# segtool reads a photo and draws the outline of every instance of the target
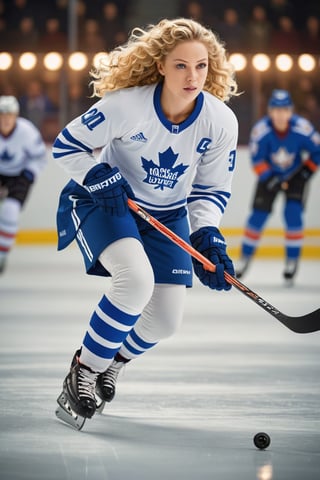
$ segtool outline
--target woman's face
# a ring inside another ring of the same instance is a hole
[[[186,41],[177,45],[166,57],[163,62],[158,64],[159,73],[164,76],[164,87],[168,91],[175,97],[185,100],[192,101],[196,98],[203,89],[207,77],[208,69],[208,52],[206,46],[202,43],[198,41]]]

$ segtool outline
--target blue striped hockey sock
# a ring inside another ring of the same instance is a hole
[[[80,361],[95,371],[100,372],[104,371],[108,366],[136,322],[140,315],[133,315],[126,313],[115,306],[110,302],[106,296],[103,296],[95,310],[91,318],[89,327],[84,338]]]

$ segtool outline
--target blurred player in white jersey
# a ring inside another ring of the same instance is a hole
[[[46,146],[38,129],[28,120],[19,116],[19,104],[17,100],[14,96],[4,95],[0,97],[0,274],[4,271],[8,255],[14,243],[19,227],[19,222],[21,210],[27,198],[33,183],[47,162]]]
[[[96,410],[95,392],[105,401],[111,401],[115,392],[115,382],[120,369],[127,362],[138,357],[175,332],[182,320],[186,288],[192,286],[192,262],[190,256],[129,210],[127,200],[131,198],[180,236],[190,243],[217,265],[216,273],[206,272],[198,261],[193,261],[195,272],[203,284],[218,290],[228,290],[232,287],[224,280],[224,270],[234,275],[233,263],[226,253],[226,243],[218,228],[231,194],[231,182],[235,166],[238,131],[238,120],[225,102],[233,95],[237,95],[237,86],[223,46],[211,31],[191,19],[164,20],[144,30],[134,29],[127,45],[110,52],[92,73],[94,94],[102,98],[81,116],[68,124],[57,137],[53,147],[53,157],[69,174],[72,179],[62,191],[57,218],[60,250],[75,239],[83,255],[87,274],[111,276],[111,284],[93,313],[81,347],[75,354],[70,371],[64,382],[63,391],[72,410],[89,419]],[[93,150],[101,148],[102,152],[97,161]]]
[[[257,176],[257,184],[254,196],[252,210],[247,221],[241,251],[241,257],[237,266],[237,278],[242,277],[247,270],[257,248],[266,223],[271,213],[274,202],[280,191],[285,195],[284,210],[285,236],[285,266],[283,275],[287,284],[292,284],[301,254],[304,230],[303,216],[306,203],[306,188],[311,177],[316,171],[320,163],[320,135],[309,121],[295,113],[290,93],[285,90],[278,89],[273,91],[269,101],[267,115],[257,122],[253,127],[250,137],[250,150],[253,169]]]

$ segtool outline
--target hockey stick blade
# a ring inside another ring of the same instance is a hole
[[[269,313],[291,330],[296,333],[304,334],[305,333],[312,333],[320,330],[320,308],[314,311],[304,315],[296,317],[286,315],[273,306],[234,277],[225,272],[225,277],[227,281],[266,311]]]
[[[320,330],[320,308],[314,311],[304,315],[296,317],[285,315],[272,305],[233,276],[224,271],[225,280],[253,301],[259,306],[274,317],[290,330],[298,334],[312,333]],[[215,265],[189,244],[138,205],[133,200],[128,199],[129,208],[160,232],[203,264],[204,268],[213,272],[215,271]]]

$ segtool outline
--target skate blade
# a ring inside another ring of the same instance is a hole
[[[294,286],[294,279],[292,278],[290,279],[284,279],[284,286],[288,288],[290,288]]]
[[[96,412],[100,414],[102,414],[106,402],[98,397],[97,393],[96,396]]]
[[[57,399],[58,406],[55,412],[57,418],[68,424],[77,430],[81,430],[84,424],[85,424],[86,418],[81,416],[77,414],[72,410],[68,401],[63,391]]]

